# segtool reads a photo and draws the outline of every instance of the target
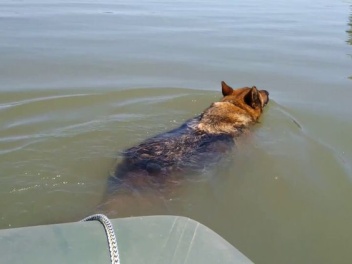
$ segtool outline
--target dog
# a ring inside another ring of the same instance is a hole
[[[110,193],[122,188],[129,190],[158,187],[168,182],[174,181],[174,175],[178,175],[195,170],[201,170],[210,164],[217,163],[221,157],[232,149],[235,145],[235,139],[241,135],[249,129],[250,125],[255,124],[263,113],[263,109],[269,101],[269,93],[265,90],[258,90],[255,86],[236,89],[231,88],[223,81],[221,82],[223,98],[219,101],[214,103],[198,116],[187,121],[179,127],[168,132],[160,134],[148,139],[141,143],[125,150],[122,154],[123,158],[122,162],[118,164],[114,173],[109,179],[108,188]]]

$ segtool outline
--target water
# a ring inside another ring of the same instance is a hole
[[[224,80],[235,87],[255,85],[270,92],[271,100],[260,122],[247,137],[241,139],[229,162],[222,163],[213,170],[193,177],[163,197],[163,204],[155,203],[146,208],[134,208],[122,212],[110,211],[112,217],[154,213],[184,215],[195,219],[209,226],[238,248],[256,263],[351,263],[352,233],[350,226],[352,219],[352,143],[350,134],[352,130],[352,69],[352,2],[339,0],[293,1],[182,1],[106,1],[99,3],[92,1],[32,1],[3,1],[0,5],[0,192],[0,228],[7,228],[78,220],[95,211],[104,196],[107,176],[114,166],[118,152],[148,137],[172,128],[200,112],[220,97],[220,81]]]

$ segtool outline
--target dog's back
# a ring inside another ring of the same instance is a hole
[[[199,117],[188,121],[178,128],[151,138],[134,147],[128,149],[123,152],[124,161],[122,166],[129,171],[138,171],[142,170],[155,175],[164,175],[168,173],[172,170],[180,170],[188,168],[199,168],[217,153],[227,152],[233,145],[233,140],[231,136],[227,134],[211,134],[196,130],[195,127],[199,122]],[[115,175],[120,178],[126,177],[125,172],[121,170],[121,166],[118,166]]]

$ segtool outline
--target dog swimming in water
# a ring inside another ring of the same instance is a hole
[[[221,82],[223,96],[221,100],[213,103],[202,113],[198,116],[187,121],[179,127],[168,132],[157,135],[148,139],[137,145],[123,151],[122,156],[123,160],[117,166],[109,181],[109,188],[112,192],[122,186],[128,189],[142,189],[147,186],[148,188],[168,182],[168,179],[172,179],[172,175],[189,172],[193,170],[200,170],[209,164],[216,163],[220,158],[234,147],[236,138],[248,130],[251,125],[256,123],[263,112],[263,109],[269,101],[269,93],[265,90],[258,90],[255,86],[233,89],[224,82]]]

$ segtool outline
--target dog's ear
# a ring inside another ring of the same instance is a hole
[[[261,104],[259,92],[255,86],[254,85],[246,95],[244,98],[244,99],[246,103],[247,104],[253,108],[257,108],[261,106]]]
[[[223,96],[227,96],[231,94],[232,94],[233,90],[234,89],[229,86],[223,81],[221,83],[222,88],[222,92]]]

